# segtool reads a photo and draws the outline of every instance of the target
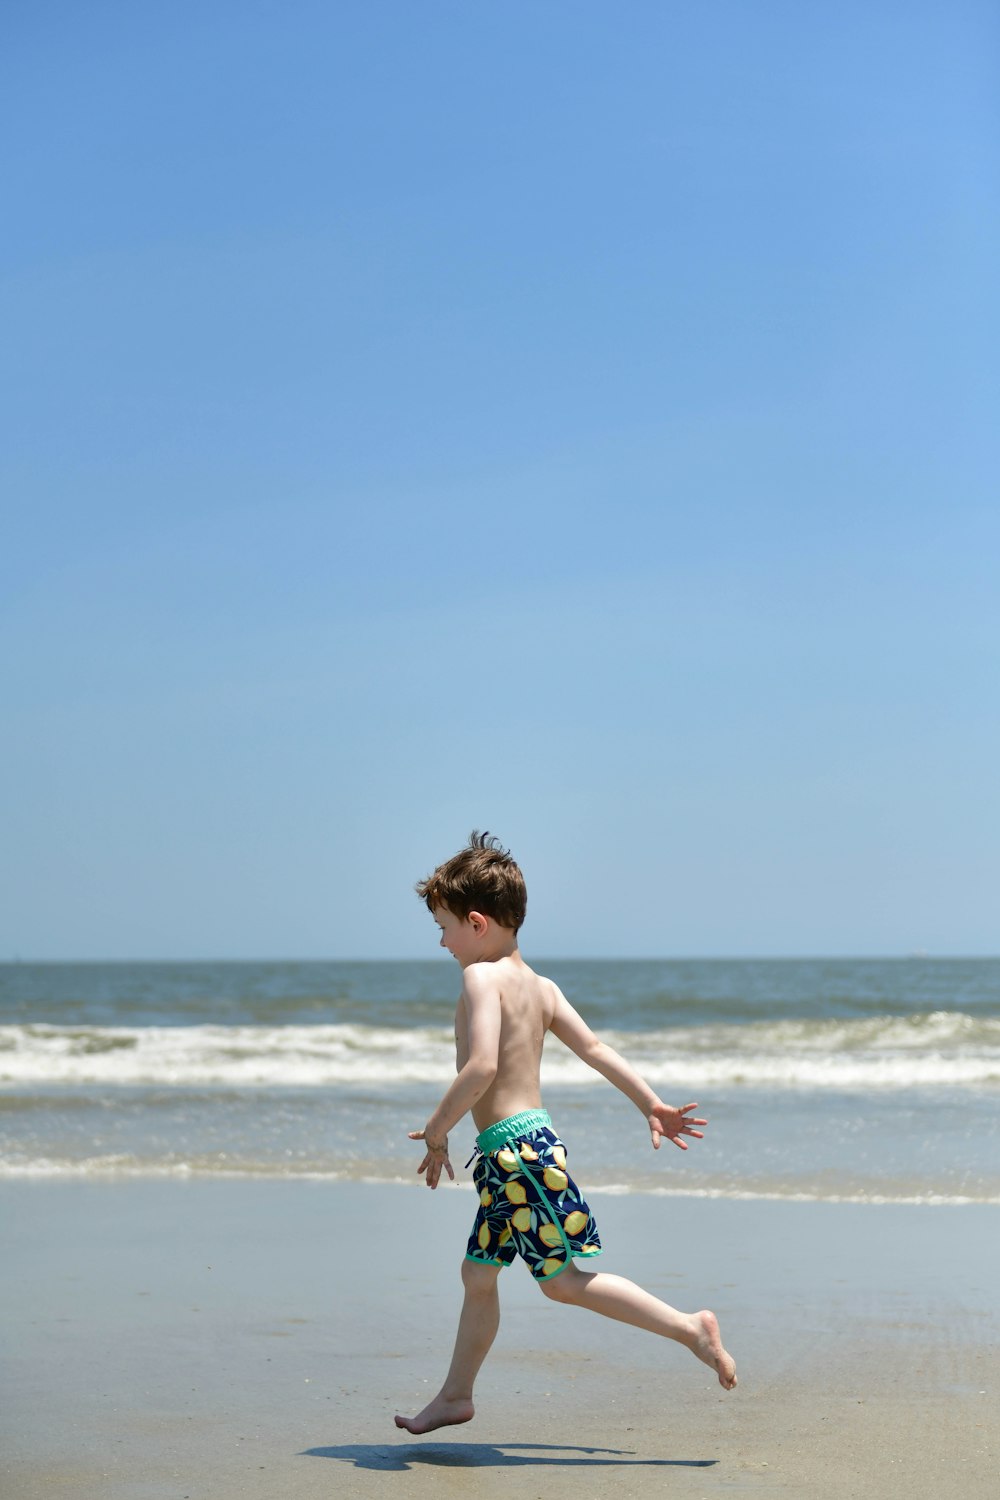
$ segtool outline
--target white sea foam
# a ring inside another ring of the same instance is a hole
[[[334,1168],[279,1166],[275,1163],[248,1161],[222,1166],[214,1160],[144,1161],[124,1155],[110,1154],[78,1159],[43,1157],[11,1161],[0,1158],[0,1180],[119,1180],[123,1179],[174,1180],[202,1179],[323,1181],[332,1183],[352,1181],[363,1185],[396,1188],[424,1187],[410,1175],[361,1175]],[[588,1197],[625,1196],[719,1200],[944,1207],[976,1204],[999,1205],[1000,1195],[989,1191],[978,1195],[894,1190],[888,1184],[876,1190],[858,1188],[833,1191],[805,1189],[799,1186],[780,1187],[693,1186],[671,1187],[620,1182],[590,1185]],[[446,1191],[472,1192],[471,1180],[447,1184]]]
[[[0,1083],[23,1086],[114,1085],[277,1087],[367,1086],[446,1083],[454,1075],[454,1041],[448,1028],[399,1028],[355,1025],[109,1027],[36,1025],[0,1025]],[[682,1077],[686,1088],[730,1086],[813,1089],[900,1088],[940,1085],[979,1086],[1000,1083],[1000,1020],[938,1011],[914,1016],[818,1021],[792,1020],[605,1035],[653,1082],[673,1085]],[[555,1043],[546,1050],[543,1075],[547,1087],[592,1081],[592,1071]]]
[[[406,1030],[348,1025],[314,1025],[310,1026],[72,1027],[36,1025],[0,1027],[0,1083],[119,1084],[266,1086],[321,1086],[335,1083],[438,1082],[454,1073],[454,1044],[447,1029]]]

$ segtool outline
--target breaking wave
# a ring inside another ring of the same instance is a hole
[[[321,1087],[334,1085],[397,1086],[404,1083],[447,1083],[454,1074],[454,1041],[445,1027],[402,1028],[343,1024],[326,1025],[64,1026],[35,1024],[0,1026],[0,1085],[157,1085],[163,1087]],[[715,1086],[808,1089],[902,1088],[932,1085],[978,1086],[1000,1084],[1000,1020],[944,1011],[923,1014],[856,1019],[788,1020],[604,1034],[653,1083],[675,1084],[682,1078],[687,1089]],[[542,1073],[546,1087],[584,1083],[594,1076],[580,1060],[555,1043],[547,1049]]]

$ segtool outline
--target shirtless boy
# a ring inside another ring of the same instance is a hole
[[[681,1313],[622,1277],[582,1270],[574,1263],[600,1254],[601,1245],[593,1215],[566,1169],[566,1151],[541,1103],[540,1064],[545,1034],[550,1032],[628,1097],[645,1117],[655,1150],[664,1138],[687,1150],[686,1136],[701,1138],[706,1120],[693,1117],[695,1102],[678,1108],[665,1104],[620,1055],[596,1037],[553,982],[533,972],[518,951],[517,934],[527,910],[522,872],[496,839],[473,832],[468,845],[416,886],[442,932],[440,942],[463,967],[463,985],[456,1012],[457,1075],[424,1128],[409,1135],[424,1143],[425,1155],[418,1169],[433,1190],[444,1172],[454,1181],[447,1135],[470,1109],[479,1132],[474,1182],[481,1198],[462,1270],[464,1301],[451,1365],[441,1390],[415,1418],[396,1416],[396,1425],[416,1435],[469,1420],[474,1416],[473,1384],[499,1326],[498,1272],[520,1253],[544,1295],[659,1334],[682,1344],[716,1372],[724,1390],[736,1386],[735,1363],[723,1346],[713,1312]]]

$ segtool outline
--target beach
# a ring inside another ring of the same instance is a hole
[[[544,1300],[519,1265],[503,1273],[501,1333],[479,1381],[475,1421],[418,1439],[394,1428],[393,1414],[418,1411],[437,1387],[447,1365],[459,1304],[458,1269],[475,1201],[467,1185],[439,1189],[353,1182],[206,1178],[189,1180],[5,1181],[0,1186],[7,1336],[2,1473],[5,1500],[35,1500],[63,1493],[100,1500],[413,1495],[464,1493],[561,1497],[587,1492],[694,1497],[738,1493],[811,1497],[994,1496],[997,1488],[1000,1303],[994,1271],[1000,1211],[996,1205],[857,1204],[593,1193],[606,1250],[600,1268],[629,1275],[678,1307],[713,1306],[740,1371],[738,1390],[724,1394],[711,1372],[676,1345]]]
[[[475,1484],[477,1496],[555,1500],[585,1493],[818,1497],[984,1497],[996,1494],[1000,1227],[1000,961],[629,961],[544,962],[593,1023],[677,1104],[697,1098],[711,1122],[689,1151],[650,1150],[647,1128],[630,1104],[555,1043],[545,1051],[543,1094],[598,1220],[605,1252],[596,1268],[626,1275],[684,1311],[713,1307],[740,1373],[732,1394],[681,1347],[542,1298],[521,1265],[503,1273],[501,1333],[478,1382],[476,1420],[417,1439],[395,1428],[394,1413],[416,1414],[438,1388],[448,1364],[460,1303],[459,1269],[474,1211],[469,1120],[452,1133],[458,1183],[429,1193],[415,1177],[420,1153],[405,1133],[423,1124],[454,1071],[455,969],[442,963],[0,965],[0,1225],[6,1336],[0,1471],[3,1500],[39,1500],[63,1493],[95,1500],[211,1500],[442,1494]]]

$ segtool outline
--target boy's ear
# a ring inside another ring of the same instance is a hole
[[[468,916],[468,920],[472,924],[474,931],[479,938],[486,933],[488,925],[488,919],[480,913],[476,911],[471,911]]]

